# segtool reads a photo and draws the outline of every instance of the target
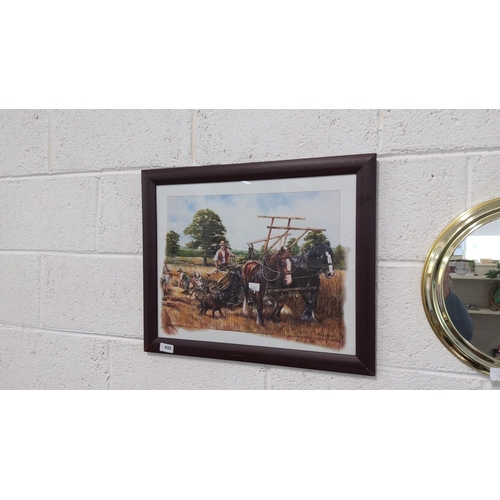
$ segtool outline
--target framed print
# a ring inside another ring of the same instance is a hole
[[[144,350],[150,352],[368,375],[375,375],[375,290],[376,154],[358,155],[211,166],[142,170],[144,310]]]

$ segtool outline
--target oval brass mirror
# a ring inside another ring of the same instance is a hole
[[[425,312],[432,327],[443,344],[460,359],[468,365],[488,375],[492,367],[500,368],[500,360],[498,352],[500,348],[500,197],[468,210],[451,223],[441,234],[430,251],[425,264],[422,279],[422,295]]]

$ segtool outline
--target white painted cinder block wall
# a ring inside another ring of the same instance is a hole
[[[202,110],[148,111],[28,111],[0,111],[0,389],[495,389],[488,378],[466,367],[442,346],[428,324],[420,300],[420,278],[426,254],[442,229],[466,208],[500,195],[500,111],[355,110],[351,111],[206,111]],[[142,341],[142,247],[140,169],[328,156],[372,152],[378,153],[377,376],[371,377],[144,353]]]

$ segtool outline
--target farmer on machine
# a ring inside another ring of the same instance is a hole
[[[225,241],[221,241],[219,245],[220,247],[218,251],[216,252],[214,260],[216,269],[225,267],[230,263],[230,259],[234,259],[235,255],[230,252],[226,245]]]
[[[168,291],[168,287],[172,274],[169,269],[167,263],[166,259],[165,259],[161,277],[160,278],[160,283],[163,293],[164,297],[166,295]]]

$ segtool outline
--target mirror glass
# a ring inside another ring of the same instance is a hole
[[[456,249],[449,262],[445,276],[446,280],[444,291],[446,310],[453,324],[460,334],[476,348],[485,354],[494,357],[499,357],[500,337],[500,218],[479,228],[466,237]]]
[[[425,311],[432,327],[444,345],[468,365],[484,373],[489,373],[490,367],[500,367],[500,198],[473,208],[460,216],[445,229],[432,248],[426,262],[422,279],[422,293]]]

